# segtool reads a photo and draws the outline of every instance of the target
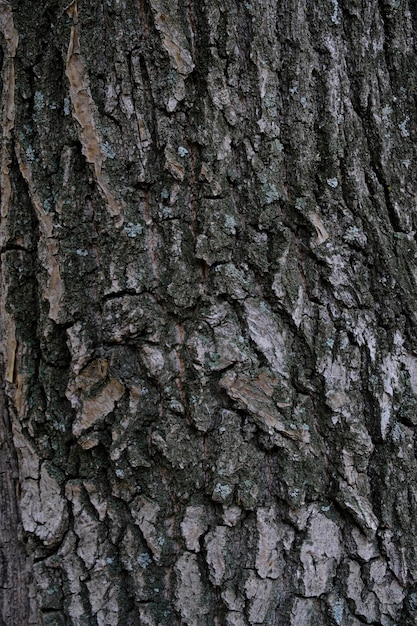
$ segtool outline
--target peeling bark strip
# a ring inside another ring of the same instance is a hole
[[[5,243],[4,224],[8,214],[11,191],[10,178],[11,150],[11,133],[14,125],[15,115],[15,84],[14,59],[18,43],[18,34],[14,26],[11,8],[6,2],[0,2],[0,27],[5,43],[3,52],[5,56],[2,72],[3,91],[2,96],[2,141],[0,171],[1,189],[1,201],[0,248],[2,249]],[[14,324],[4,307],[4,299],[1,300],[2,308],[0,321],[5,367],[5,380],[13,383],[16,349],[17,345],[14,330]],[[4,294],[5,286],[2,274],[1,290]]]
[[[30,164],[25,156],[24,151],[18,140],[15,140],[15,155],[19,165],[20,171],[27,185],[30,198],[38,219],[38,223],[43,237],[43,242],[46,248],[44,252],[42,260],[48,275],[48,279],[44,289],[44,297],[49,301],[49,316],[53,321],[58,321],[62,302],[64,287],[57,258],[58,246],[58,241],[53,235],[53,222],[52,218],[45,210],[41,195],[37,191],[33,178]],[[13,382],[13,380],[8,379],[8,382]]]
[[[5,395],[5,383],[13,383],[15,379],[15,371],[17,344],[14,320],[6,308],[7,283],[2,261],[0,267],[1,290],[0,307],[0,340],[1,344],[0,357],[0,622],[5,625],[29,623],[30,617],[29,597],[30,593],[30,576],[28,560],[24,551],[18,498],[20,490],[17,461],[10,417],[8,413]],[[8,215],[11,196],[10,172],[12,157],[12,135],[15,119],[15,80],[14,63],[18,42],[18,33],[14,26],[11,8],[7,2],[0,2],[0,30],[4,39],[3,50],[4,56],[2,74],[3,91],[1,99],[2,105],[2,140],[0,169],[1,193],[0,249],[4,248],[7,238],[5,231],[5,223]]]
[[[12,13],[10,5],[3,0],[0,4],[0,28],[5,41],[5,47],[4,52],[6,59],[3,65],[2,77],[3,85],[2,104],[2,140],[1,163],[1,185],[2,189],[1,204],[1,214],[2,218],[7,217],[11,191],[10,184],[9,170],[11,162],[10,142],[11,138],[11,132],[14,126],[15,116],[15,81],[14,60],[18,44],[18,33],[14,26]]]
[[[0,619],[9,626],[253,626],[363,626],[367,624],[415,626],[417,610],[417,466],[415,448],[417,420],[417,187],[416,156],[417,12],[413,0],[281,0],[183,0],[98,0],[91,2],[0,0],[1,91],[0,354],[0,447]]]
[[[80,46],[79,31],[78,6],[77,0],[72,1],[66,11],[73,21],[67,55],[66,64],[66,73],[70,86],[70,95],[74,117],[81,127],[80,138],[83,149],[83,153],[88,163],[93,164],[96,181],[104,196],[111,215],[118,218],[116,224],[120,226],[123,222],[121,205],[110,188],[110,181],[103,167],[103,163],[106,159],[106,153],[103,142],[97,129],[95,119],[97,115],[96,106],[92,97],[89,82],[87,71]]]

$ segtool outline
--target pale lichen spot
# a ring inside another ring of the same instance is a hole
[[[185,147],[181,146],[179,146],[177,151],[179,155],[179,156],[183,158],[189,154],[189,152]]]
[[[400,129],[400,133],[402,137],[406,138],[409,137],[410,133],[408,129],[406,127],[410,119],[409,116],[406,116],[406,117],[403,121],[398,124],[398,128]]]
[[[139,223],[134,223],[130,222],[125,225],[124,230],[129,238],[135,238],[143,232],[143,226]]]

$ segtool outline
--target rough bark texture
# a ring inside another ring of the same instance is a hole
[[[1,493],[1,528],[17,528],[13,535],[2,535],[0,556],[21,555],[1,575],[2,617],[6,624],[160,626],[338,625],[412,626],[417,614],[417,468],[415,448],[417,417],[417,317],[416,42],[417,12],[415,0],[82,0],[0,1],[2,41],[1,252],[1,344],[7,406],[3,412],[0,473],[12,468]],[[22,559],[12,494],[14,453],[9,444],[11,429],[19,466],[19,505],[28,561]],[[32,579],[21,617],[13,617],[12,582],[24,578],[29,567]]]
[[[1,608],[0,619],[0,626],[25,623],[29,613],[29,595],[28,591],[30,576],[28,569],[29,564],[24,552],[22,537],[22,529],[18,506],[19,492],[18,467],[15,449],[14,449],[11,425],[5,402],[3,381],[1,381],[0,392],[0,604]]]

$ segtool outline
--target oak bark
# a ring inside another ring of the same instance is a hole
[[[196,0],[46,0],[40,3],[0,0],[2,137],[0,175],[1,188],[0,399],[0,581],[1,616],[5,624],[198,626],[415,624],[417,612],[417,348],[416,170],[417,10],[414,0]]]

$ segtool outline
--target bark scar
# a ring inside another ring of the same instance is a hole
[[[88,76],[80,48],[78,13],[77,1],[75,0],[67,8],[68,16],[73,19],[66,61],[66,72],[69,82],[73,116],[81,128],[80,137],[83,153],[88,163],[93,164],[95,177],[98,185],[105,198],[110,214],[117,219],[116,225],[120,227],[123,222],[122,206],[111,189],[108,175],[104,171],[103,166],[106,156],[103,146],[103,141],[96,127],[95,118],[98,113],[90,89]]]

